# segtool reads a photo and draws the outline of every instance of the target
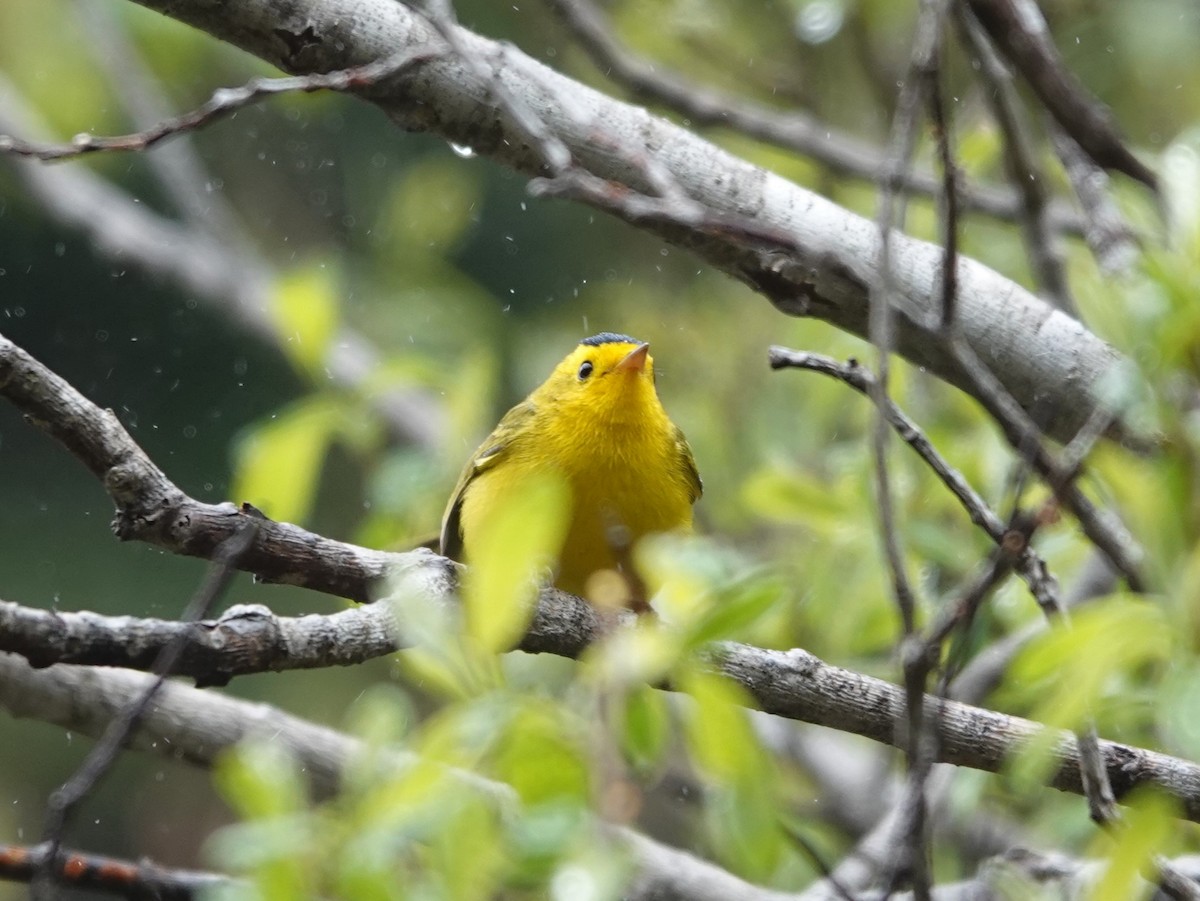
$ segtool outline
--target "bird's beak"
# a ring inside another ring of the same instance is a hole
[[[648,355],[649,347],[649,343],[643,343],[631,351],[617,363],[613,370],[615,372],[621,372],[640,373],[644,371]]]

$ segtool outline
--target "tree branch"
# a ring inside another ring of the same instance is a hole
[[[718,214],[755,220],[764,232],[790,235],[791,246],[778,249],[756,237],[696,227],[693,223],[660,218],[636,219],[635,224],[692,250],[713,265],[755,287],[787,314],[817,317],[862,336],[867,332],[866,300],[879,240],[871,223],[818,196],[716,148],[690,132],[573,82],[513,50],[453,25],[464,47],[477,59],[500,60],[486,78],[455,55],[438,58],[362,93],[405,128],[432,132],[530,175],[545,175],[542,158],[510,114],[480,99],[492,95],[492,79],[533,111],[570,152],[574,163],[617,189],[647,192],[643,171],[612,147],[637,147],[671,173],[691,199]],[[1099,401],[1095,386],[1119,357],[1078,323],[976,261],[959,261],[959,320],[965,337],[1027,410],[1038,400],[1056,408],[1052,435],[1067,440]],[[361,65],[440,40],[432,23],[414,8],[387,0],[302,0],[284,9],[264,0],[218,8],[199,0],[142,0],[142,4],[205,30],[293,73],[324,72]],[[941,307],[935,277],[942,254],[935,246],[899,235],[895,238],[897,351],[968,392],[973,382],[937,335]],[[1110,433],[1129,438],[1118,422]]]
[[[1084,235],[1086,243],[1104,272],[1110,274],[1125,274],[1132,268],[1138,257],[1140,250],[1138,239],[1117,204],[1108,192],[1109,175],[1092,160],[1069,134],[1051,123],[1049,130],[1052,145],[1073,187],[1080,204],[1086,213]]]
[[[78,890],[85,890],[124,897],[136,901],[153,898],[157,901],[192,901],[199,898],[207,891],[230,886],[235,881],[216,873],[163,867],[146,860],[136,862],[64,849],[55,876],[61,886]],[[37,870],[38,849],[0,842],[0,881],[31,882]]]
[[[23,653],[44,666],[63,647],[69,648],[62,658],[98,664],[140,664],[155,649],[184,634],[186,641],[177,672],[209,683],[236,675],[329,665],[349,665],[406,647],[402,623],[396,623],[386,603],[381,603],[326,616],[280,617],[261,607],[235,607],[215,622],[192,626],[84,613],[47,614],[8,604],[0,605],[0,625],[15,630]],[[742,686],[764,712],[861,735],[891,746],[903,747],[903,729],[896,719],[905,708],[904,690],[891,683],[827,664],[804,650],[776,651],[726,641],[707,651],[707,663]],[[999,773],[1013,754],[1046,729],[1038,723],[961,703],[926,697],[926,719],[936,727],[937,761]],[[1186,818],[1200,822],[1200,765],[1141,748],[1101,740],[1101,756],[1118,798],[1139,785],[1153,785],[1180,799]],[[517,649],[573,657],[612,630],[584,600],[553,590],[543,592],[533,623]],[[1063,791],[1083,794],[1076,738],[1064,731],[1055,752],[1056,765],[1048,784]],[[36,706],[21,714],[34,701],[22,699],[20,684],[0,686],[0,704],[16,715],[37,715]],[[122,630],[139,638],[137,654],[109,653]],[[435,604],[454,602],[448,594],[426,593],[419,600]],[[51,666],[46,672],[62,671],[64,666]]]
[[[1156,191],[1157,177],[1124,146],[1111,113],[1067,68],[1052,41],[1047,23],[1034,0],[968,0],[968,5],[993,40],[1018,70],[1060,125],[1099,166],[1122,172]]]
[[[369,604],[326,615],[311,615],[299,618],[279,617],[264,605],[234,605],[217,618],[192,622],[45,610],[0,600],[0,651],[20,653],[35,667],[42,668],[60,663],[123,668],[148,671],[161,651],[175,641],[182,641],[181,655],[170,672],[191,678],[200,686],[223,684],[235,676],[253,673],[356,665],[393,652],[404,646],[391,609],[388,604]]]
[[[1034,274],[1044,296],[1065,312],[1077,316],[1064,269],[1062,241],[1050,223],[1050,193],[1045,173],[1039,165],[1029,123],[1020,104],[1011,72],[1000,58],[979,23],[963,4],[955,4],[952,11],[963,43],[978,61],[978,70],[987,103],[1004,139],[1003,161],[1010,183],[1020,199],[1019,219],[1026,250]]]

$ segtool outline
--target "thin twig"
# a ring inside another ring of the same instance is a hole
[[[1032,264],[1033,273],[1043,295],[1065,312],[1078,316],[1064,272],[1062,241],[1050,221],[1050,197],[1045,173],[1038,163],[1030,126],[1014,87],[1012,73],[997,54],[988,37],[965,4],[955,3],[953,10],[960,36],[979,62],[978,73],[983,85],[985,98],[1004,139],[1003,161],[1009,180],[1020,199],[1019,220],[1027,254]]]
[[[182,223],[151,209],[148,204],[99,175],[93,168],[78,166],[49,166],[11,156],[8,167],[49,222],[81,235],[98,256],[169,284],[221,314],[243,332],[285,355],[289,336],[281,334],[279,321],[270,311],[280,273],[240,237],[238,226],[222,227],[223,216],[203,229],[192,223]],[[362,399],[384,424],[390,439],[430,450],[441,446],[445,410],[430,392],[407,385],[393,385],[381,391],[377,375],[385,356],[368,336],[343,323],[330,335],[319,371],[319,385],[344,391]],[[0,130],[37,137],[47,130],[13,84],[0,73]],[[173,148],[169,143],[148,157]]]
[[[426,0],[424,5],[427,18],[463,64],[469,67],[489,88],[497,105],[507,112],[517,127],[532,143],[548,172],[553,175],[560,174],[572,165],[571,153],[562,140],[546,127],[545,122],[507,88],[496,74],[502,59],[496,60],[496,65],[490,66],[468,48],[462,40],[457,29],[457,20],[450,0]]]
[[[237,885],[237,881],[219,873],[162,867],[144,859],[137,862],[71,850],[63,850],[60,856],[61,865],[55,877],[61,887],[124,897],[133,901],[194,901],[209,892]],[[31,883],[37,873],[38,847],[0,843],[0,880]]]
[[[566,145],[528,104],[507,88],[500,76],[506,50],[502,45],[497,52],[497,59],[489,66],[466,46],[457,27],[451,0],[426,0],[426,14],[436,30],[477,77],[487,85],[497,106],[506,111],[541,159],[543,174],[531,180],[528,187],[531,197],[566,197],[586,201],[602,209],[620,213],[631,220],[653,221],[675,226],[682,225],[711,235],[730,236],[758,245],[765,251],[793,251],[799,248],[794,235],[766,226],[752,218],[714,210],[689,197],[671,171],[641,145],[619,141],[597,128],[592,142],[630,164],[645,183],[648,193],[597,176],[576,163]]]
[[[902,175],[908,168],[916,144],[916,127],[922,83],[921,72],[928,67],[938,40],[940,18],[935,1],[923,3],[917,26],[908,76],[904,80],[891,132],[887,163],[884,171],[876,219],[879,237],[876,277],[870,288],[869,338],[877,351],[876,376],[872,383],[877,411],[872,437],[879,522],[884,550],[905,635],[915,632],[915,600],[907,576],[898,539],[886,456],[889,431],[885,410],[887,405],[891,355],[893,347],[892,322],[892,296],[894,289],[891,255],[892,235],[897,223],[904,224],[904,198],[897,200],[896,189]]]
[[[1122,141],[1110,110],[1085,88],[1065,65],[1052,40],[1046,21],[1034,0],[967,0],[971,10],[1000,49],[1022,75],[1060,125],[1098,165],[1121,172],[1157,191],[1156,175],[1131,153]]]
[[[1026,458],[1040,477],[1053,487],[1060,502],[1075,515],[1086,537],[1106,555],[1116,569],[1120,571],[1133,591],[1146,591],[1146,583],[1140,567],[1145,553],[1113,512],[1098,509],[1076,484],[1082,459],[1078,458],[1075,467],[1068,469],[1045,447],[1043,431],[1027,412],[1017,403],[964,339],[956,335],[949,342],[951,351],[960,361],[964,372],[971,381],[971,390],[997,422],[1010,445]],[[1095,434],[1087,422],[1097,424],[1116,414],[1097,406],[1084,424],[1084,435]]]
[[[877,274],[870,291],[869,338],[877,350],[877,369],[873,390],[876,409],[872,444],[879,525],[903,632],[899,648],[905,684],[908,777],[901,801],[901,831],[904,843],[903,865],[895,867],[892,888],[902,872],[910,879],[916,901],[929,901],[931,886],[929,869],[925,786],[934,752],[926,722],[925,689],[930,661],[924,657],[917,633],[915,597],[907,576],[894,507],[887,456],[890,429],[887,415],[890,356],[893,350],[892,296],[894,291],[891,254],[893,229],[904,222],[904,197],[897,202],[895,194],[902,174],[908,171],[915,147],[920,101],[929,81],[937,78],[938,58],[946,0],[922,0],[914,36],[908,72],[903,83],[891,130],[885,180],[882,184],[876,219],[879,235]],[[953,309],[943,296],[943,315]],[[953,279],[947,279],[942,287],[953,288]]]
[[[293,584],[361,601],[370,600],[378,586],[398,565],[412,573],[418,569],[433,581],[452,580],[453,564],[433,555],[398,555],[337,542],[288,523],[270,521],[248,505],[203,503],[187,495],[139,447],[111,410],[99,409],[66,381],[0,334],[0,394],[29,417],[29,421],[63,444],[99,481],[117,507],[112,527],[119,539],[146,541],[177,553],[210,559],[226,539],[241,532],[247,519],[254,519],[259,539],[239,560],[239,566],[263,581]]]
[[[833,871],[826,861],[823,853],[797,829],[784,822],[783,830],[788,839],[797,847],[820,875],[823,883],[828,889],[832,889],[831,897],[845,901],[856,901],[854,894]]]
[[[1110,274],[1124,274],[1131,270],[1140,255],[1140,247],[1136,233],[1128,223],[1108,190],[1109,178],[1106,172],[1089,157],[1072,137],[1054,124],[1050,122],[1049,131],[1052,145],[1074,190],[1076,196],[1086,215],[1084,222],[1084,239],[1103,272]]]
[[[1008,527],[958,471],[946,461],[915,422],[889,397],[885,407],[885,416],[899,437],[915,451],[942,482],[967,513],[971,522],[983,530],[997,546],[1006,542]],[[874,401],[870,386],[874,378],[870,371],[853,360],[844,365],[824,355],[774,346],[769,349],[769,361],[772,368],[796,368],[816,372],[838,380]],[[1018,555],[1015,566],[1040,606],[1054,604],[1058,585],[1049,573],[1045,563],[1030,546]]]
[[[942,241],[941,290],[941,330],[948,332],[955,328],[958,289],[959,223],[960,190],[958,185],[960,171],[955,162],[951,142],[951,117],[942,96],[940,59],[935,52],[931,67],[921,72],[926,84],[925,93],[941,177],[941,189],[938,196],[939,225]]]
[[[223,88],[215,91],[205,103],[186,113],[165,119],[142,130],[119,136],[98,136],[88,133],[78,134],[67,144],[36,141],[8,135],[0,135],[0,153],[52,161],[67,159],[98,152],[126,151],[144,151],[163,141],[197,129],[268,97],[289,93],[309,93],[323,90],[352,91],[374,86],[418,63],[435,58],[443,52],[440,48],[423,47],[403,50],[384,59],[338,71],[280,78],[256,78],[237,88]]]
[[[116,6],[92,3],[88,0],[75,0],[73,7],[89,37],[85,47],[113,87],[115,96],[125,110],[135,128],[142,128],[171,117],[171,108],[159,81],[148,68],[136,42],[132,40]],[[246,254],[252,243],[223,192],[211,190],[212,180],[192,141],[184,134],[159,148],[157,152],[145,155],[146,164],[160,188],[191,227],[222,241],[231,250]]]
[[[54,883],[64,866],[62,847],[65,831],[76,808],[110,769],[129,737],[144,717],[151,703],[173,669],[184,648],[186,636],[181,634],[162,649],[153,667],[156,678],[136,700],[112,722],[70,779],[50,796],[44,821],[43,834],[31,892],[36,901],[50,901],[56,894]],[[205,617],[233,579],[239,559],[254,542],[258,529],[251,518],[239,530],[215,549],[208,573],[188,604],[180,620],[191,624]]]

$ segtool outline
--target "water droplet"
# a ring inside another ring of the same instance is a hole
[[[476,156],[476,152],[470,146],[457,144],[450,141],[449,145],[452,151],[458,156],[465,159],[469,159]]]
[[[841,0],[812,0],[799,10],[795,18],[794,27],[798,38],[810,44],[821,44],[833,38],[840,30],[844,21],[845,13]]]

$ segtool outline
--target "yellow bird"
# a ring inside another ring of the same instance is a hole
[[[702,494],[702,484],[689,446],[681,430],[670,421],[659,399],[648,344],[625,335],[605,332],[582,340],[541,386],[508,412],[467,463],[444,514],[440,539],[441,554],[470,563],[472,537],[503,503],[507,491],[535,473],[554,473],[563,479],[570,493],[569,517],[553,584],[566,591],[585,596],[589,578],[597,571],[619,569],[612,527],[623,527],[627,545],[648,534],[691,529],[693,504]]]

